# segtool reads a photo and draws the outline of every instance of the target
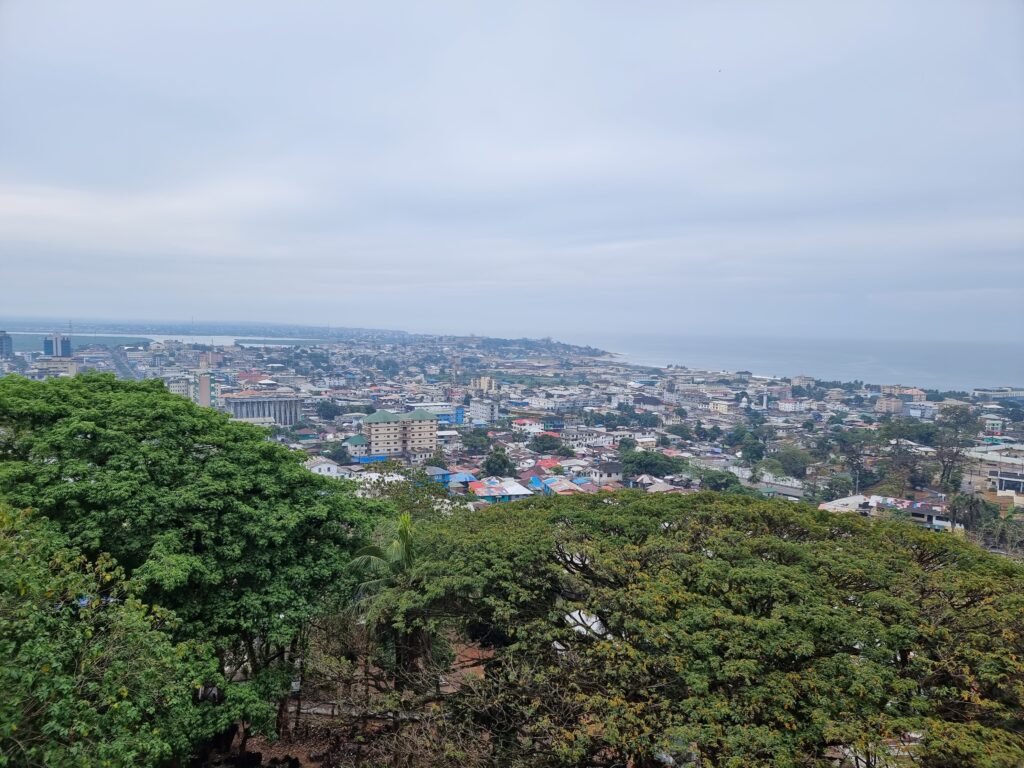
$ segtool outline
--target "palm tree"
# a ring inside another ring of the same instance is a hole
[[[360,550],[351,562],[351,567],[365,577],[357,586],[353,605],[361,622],[365,624],[368,632],[384,643],[393,645],[395,656],[395,687],[400,690],[412,685],[425,659],[429,658],[430,638],[424,626],[407,626],[400,629],[395,627],[386,611],[375,611],[377,600],[389,590],[402,588],[406,584],[416,560],[414,525],[410,513],[401,513],[397,519],[392,539],[384,545],[372,545]]]
[[[398,516],[393,539],[384,546],[372,545],[364,548],[358,552],[351,562],[351,568],[364,575],[373,575],[358,584],[355,596],[356,605],[363,604],[365,610],[367,600],[385,589],[396,585],[411,568],[415,561],[415,549],[413,545],[413,524],[411,514],[406,512]]]

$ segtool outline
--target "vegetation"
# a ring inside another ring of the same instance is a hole
[[[129,592],[121,571],[105,555],[91,562],[75,550],[51,522],[33,515],[0,509],[0,681],[5,695],[0,701],[0,765],[29,766],[117,765],[150,765],[188,754],[195,743],[229,724],[232,712],[192,701],[199,688],[222,683],[215,661],[194,643],[173,640],[174,618],[162,610],[148,607]]]
[[[397,625],[412,625],[488,648],[482,676],[468,676],[446,703],[460,743],[478,731],[487,732],[487,762],[505,765],[659,765],[670,755],[679,762],[697,756],[703,765],[827,765],[831,751],[843,749],[866,765],[895,765],[890,746],[911,732],[925,735],[920,745],[906,745],[918,766],[1014,766],[1024,758],[1022,709],[1024,574],[1020,566],[985,554],[966,543],[905,525],[830,514],[787,503],[706,494],[680,497],[627,493],[612,497],[574,497],[495,507],[486,515],[461,515],[427,531],[407,588],[392,595],[386,612]]]
[[[176,618],[173,640],[207,645],[224,679],[247,679],[245,687],[227,686],[226,701],[246,709],[243,719],[259,730],[273,729],[274,712],[283,713],[298,638],[328,592],[345,584],[348,560],[374,513],[373,502],[356,500],[344,484],[308,473],[301,464],[302,456],[266,440],[264,432],[168,393],[160,382],[128,383],[101,374],[36,382],[14,377],[0,378],[0,500],[16,508],[32,508],[50,520],[92,563],[113,557],[141,601],[171,612]]]
[[[1024,763],[1024,567],[953,535],[750,496],[732,473],[701,469],[659,453],[623,450],[624,473],[699,478],[706,492],[684,496],[630,492],[530,499],[473,513],[447,502],[446,490],[421,471],[383,465],[384,480],[363,487],[314,475],[301,466],[302,456],[266,440],[268,434],[171,395],[158,383],[127,383],[96,375],[39,382],[0,378],[0,653],[5,699],[0,704],[0,765],[180,766],[233,723],[250,732],[291,737],[304,716],[289,704],[290,690],[334,715],[317,718],[324,765],[573,767],[592,766],[818,766],[1010,768]],[[1019,522],[971,495],[953,499],[956,518],[985,543],[1010,550],[1024,541]],[[838,433],[834,445],[848,468],[864,473],[879,444]],[[904,470],[912,465],[908,434],[892,419],[885,426],[884,460]],[[966,420],[939,425],[930,440],[948,446],[954,476],[957,450],[973,426]],[[783,470],[809,462],[811,455],[795,446],[775,451],[757,467]],[[496,448],[483,461],[485,474],[510,475],[515,466]],[[820,493],[843,493],[852,480],[841,474]],[[736,437],[766,445],[755,424]]]
[[[514,463],[503,449],[494,448],[487,456],[482,463],[481,467],[482,471],[485,476],[495,476],[502,477],[512,475],[516,468]]]

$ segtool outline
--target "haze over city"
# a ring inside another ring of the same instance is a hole
[[[5,315],[271,321],[396,328],[414,331],[554,336],[600,344],[610,333],[704,334],[1019,341],[1024,261],[1024,6],[1017,2],[783,3],[658,3],[374,4],[234,2],[176,2],[3,3],[0,14],[0,239]]]

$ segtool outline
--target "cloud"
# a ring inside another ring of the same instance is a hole
[[[14,118],[0,122],[0,244],[9,313],[234,318],[557,336],[561,333],[701,329],[743,334],[753,328],[782,335],[884,335],[895,321],[930,339],[954,335],[1018,339],[1024,248],[1024,45],[1017,35],[1024,13],[1017,3],[701,4],[655,3],[628,9],[605,3],[522,3],[499,7],[465,2],[356,4],[311,1],[284,11],[274,2],[159,1],[143,4],[99,2],[55,12],[38,3],[0,7],[0,101]]]

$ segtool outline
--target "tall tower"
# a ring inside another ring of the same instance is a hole
[[[56,332],[44,338],[43,345],[43,354],[50,357],[72,357],[72,350],[70,337]]]

